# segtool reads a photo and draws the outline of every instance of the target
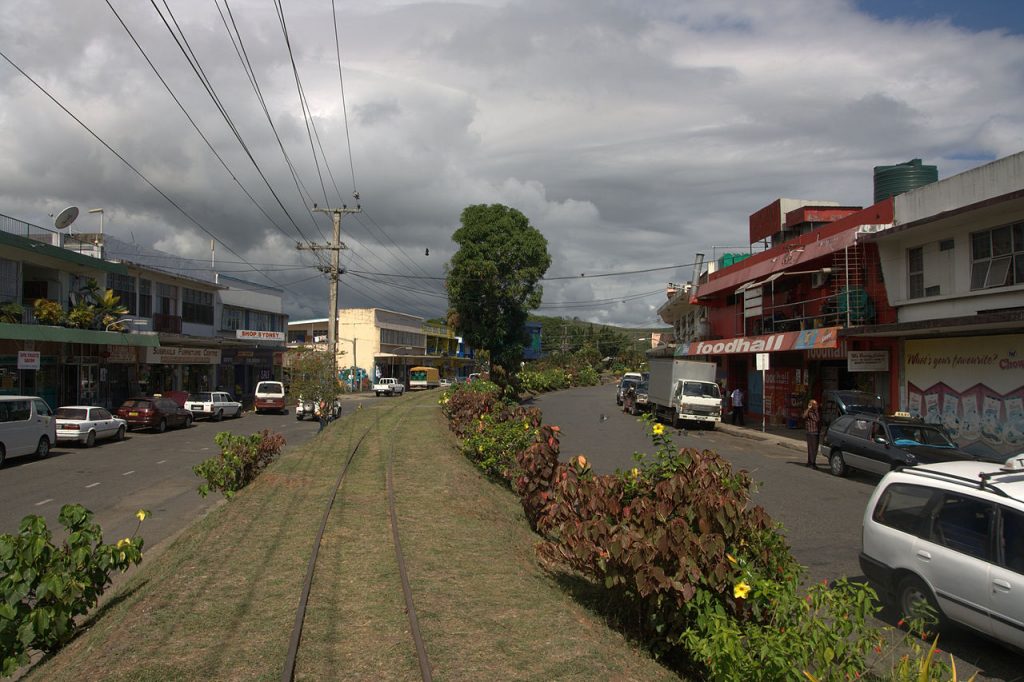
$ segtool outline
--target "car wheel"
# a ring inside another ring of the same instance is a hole
[[[126,426],[119,427],[115,437],[115,441],[123,441],[125,437],[126,430]]]
[[[1,445],[0,443],[0,467],[2,467],[6,459],[6,452],[5,448],[2,443]]]
[[[838,477],[843,477],[847,475],[848,469],[840,449],[834,447],[829,456],[829,469],[832,474]]]
[[[223,410],[218,410],[216,414],[214,416],[214,421],[218,421],[216,422],[222,421],[223,417]]]
[[[166,419],[161,419],[157,428],[158,433],[162,433],[166,431],[167,425]]]
[[[240,406],[236,411],[234,415],[234,419],[241,418],[242,414],[242,409]]]
[[[95,431],[90,431],[87,436],[85,443],[86,448],[92,448],[95,444],[96,439],[96,435]]]
[[[191,427],[193,422],[193,418],[190,414],[185,417],[184,425],[183,425],[186,429]]]
[[[296,417],[297,421],[303,421],[304,417],[304,413],[297,411],[296,413]]]
[[[931,591],[923,581],[915,575],[908,575],[899,582],[897,589],[897,605],[901,615],[905,621],[919,620],[927,624],[941,629],[945,621],[934,596]]]
[[[46,436],[41,437],[36,450],[36,456],[41,459],[45,458],[49,455],[50,449],[50,442]]]

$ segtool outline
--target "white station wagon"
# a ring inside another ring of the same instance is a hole
[[[226,417],[237,418],[242,416],[242,406],[240,402],[234,400],[230,394],[225,392],[202,392],[190,394],[184,405],[185,409],[191,411],[195,418],[207,418],[215,421],[219,421]]]
[[[954,461],[901,468],[884,475],[871,498],[864,514],[860,566],[867,578],[893,600],[904,616],[926,616],[922,603],[938,614],[940,630],[944,622],[954,621],[1019,650],[1024,650],[1024,454],[1019,454],[1002,464],[979,461]]]

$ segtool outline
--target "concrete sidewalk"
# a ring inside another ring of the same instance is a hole
[[[735,426],[723,420],[717,425],[716,429],[733,436],[771,443],[795,450],[802,453],[806,453],[806,444],[805,433],[803,429],[790,429],[778,426],[767,426],[763,433],[759,422],[755,425],[752,419],[744,426]]]

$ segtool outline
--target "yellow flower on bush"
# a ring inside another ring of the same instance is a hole
[[[733,591],[735,598],[740,599],[745,599],[751,591],[750,585],[742,581],[736,584]]]
[[[119,550],[120,549],[125,546],[130,546],[131,544],[131,539],[129,538],[125,538],[123,539],[118,541],[116,546]]]
[[[583,455],[579,455],[576,459],[576,463],[579,468],[587,468],[587,458]]]
[[[735,565],[739,563],[738,562],[735,557],[728,553],[726,553],[726,557],[729,562]]]
[[[664,431],[664,425],[660,423],[655,423],[652,428],[652,431],[655,436],[659,436],[663,435]]]
[[[639,473],[640,473],[638,468],[634,467],[631,471],[631,475],[633,479],[637,479],[639,477]]]
[[[143,509],[141,509],[136,512],[135,516],[140,522],[143,521],[150,516],[150,511]]]

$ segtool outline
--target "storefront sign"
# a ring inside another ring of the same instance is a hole
[[[680,345],[675,352],[677,356],[738,354],[833,348],[837,346],[838,327],[828,327],[794,332],[785,332],[761,336],[754,336],[708,341],[700,341]]]
[[[242,340],[253,340],[285,342],[285,332],[268,331],[246,330],[240,329],[236,331],[236,338]]]
[[[147,347],[145,362],[149,364],[173,364],[177,365],[198,364],[220,364],[221,354],[220,349],[197,348],[172,346],[162,346],[157,348]]]
[[[138,356],[136,347],[126,346],[109,346],[107,350],[108,354],[106,359],[107,363],[114,364],[134,364],[137,360]]]
[[[847,370],[850,372],[885,372],[889,370],[889,354],[888,350],[868,350],[866,351],[849,351],[847,357]]]
[[[18,351],[18,359],[17,366],[19,370],[36,370],[40,369],[41,361],[41,352],[35,351]]]

